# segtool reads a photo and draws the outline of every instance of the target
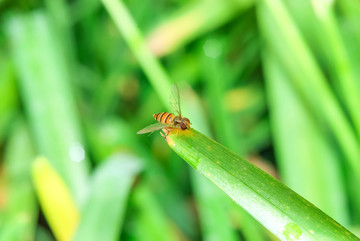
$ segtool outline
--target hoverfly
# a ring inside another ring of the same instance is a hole
[[[178,86],[174,84],[172,87],[170,98],[170,103],[171,107],[175,113],[175,114],[170,113],[168,112],[164,112],[158,113],[153,115],[154,119],[158,121],[157,123],[148,126],[144,128],[137,132],[137,134],[143,134],[156,131],[162,129],[163,129],[166,134],[173,129],[179,129],[183,130],[190,129],[190,127],[191,123],[190,123],[189,119],[181,116],[180,99],[179,91]]]

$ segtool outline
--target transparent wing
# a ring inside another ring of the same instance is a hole
[[[143,134],[156,131],[170,126],[173,124],[165,124],[158,122],[159,123],[155,123],[144,128],[137,132],[137,134]]]
[[[171,95],[170,93],[170,98],[169,103],[170,101],[170,107],[171,107],[173,112],[177,115],[181,116],[180,99],[179,90],[176,84],[173,84],[172,86]]]

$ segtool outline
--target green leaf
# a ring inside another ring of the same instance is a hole
[[[121,33],[137,58],[145,73],[148,77],[154,88],[157,92],[164,105],[169,107],[168,100],[168,95],[170,88],[170,79],[167,74],[157,60],[152,54],[146,45],[140,32],[137,27],[128,10],[122,1],[112,0],[103,0],[104,7],[106,7]],[[200,202],[199,207],[199,212],[202,217],[200,221],[202,227],[204,231],[204,239],[221,240],[231,240],[235,238],[235,233],[227,219],[227,217],[224,212],[222,213],[218,211],[224,206],[223,202],[214,202],[220,196],[216,190],[213,193],[213,186],[206,182],[200,181],[200,177],[192,179],[193,184],[196,185],[195,192],[198,190],[206,189],[207,193],[212,192],[212,197],[212,199],[206,198],[201,198],[202,193],[199,192],[196,194],[197,198],[197,202]],[[201,123],[204,127],[205,120]]]
[[[130,191],[133,184],[142,167],[142,161],[136,157],[131,155],[118,153],[112,156],[96,170],[93,180],[91,194],[84,208],[83,215],[76,235],[74,240],[117,240],[119,236],[123,221]]]
[[[328,129],[329,137],[333,137],[344,156],[343,160],[348,171],[350,187],[352,193],[350,201],[354,209],[353,213],[358,223],[360,215],[360,194],[357,190],[360,183],[360,168],[359,161],[360,157],[359,142],[351,123],[348,119],[326,78],[326,76],[320,67],[304,38],[289,14],[283,2],[278,0],[263,0],[259,2],[258,13],[261,31],[266,44],[267,50],[272,52],[278,58],[282,68],[289,76],[292,84],[318,122],[318,127]]]
[[[37,223],[38,213],[38,207],[36,201],[35,193],[30,178],[30,169],[31,163],[35,155],[35,152],[29,132],[26,125],[21,121],[17,120],[13,126],[8,143],[6,147],[4,162],[2,163],[3,173],[1,176],[1,180],[5,184],[0,189],[4,188],[4,190],[0,190],[3,202],[0,209],[0,215],[1,219],[0,226],[0,240],[33,240],[35,233],[35,228]]]
[[[269,54],[264,55],[264,61],[266,80],[270,109],[272,128],[277,159],[282,179],[286,184],[301,195],[309,200],[343,225],[346,226],[350,224],[350,218],[347,205],[348,201],[346,194],[345,186],[340,167],[341,159],[336,153],[335,148],[324,133],[316,124],[315,120],[301,100],[293,87],[289,81],[290,77],[284,73],[279,62],[273,55]]]
[[[215,185],[210,182],[205,178],[198,173],[192,170],[191,175],[192,185],[196,199],[197,207],[199,215],[199,219],[201,226],[203,238],[204,241],[213,240],[211,241],[222,240],[233,241],[237,240],[235,229],[231,228],[231,223],[229,219],[228,214],[230,207],[229,203],[231,202],[228,197],[221,192],[221,190],[217,189]]]
[[[255,240],[258,241],[263,240],[263,235],[256,222],[240,208],[233,208],[231,201],[224,193],[217,189],[215,185],[206,179],[194,170],[191,171],[191,179],[198,210],[200,223],[202,231],[203,240],[232,240],[236,239],[234,232],[235,230],[233,226],[229,221],[228,213],[236,213],[237,217],[234,220],[238,221],[242,219],[246,225],[241,225],[241,232],[243,232],[245,239],[249,241]],[[189,88],[183,90],[183,109],[185,116],[191,116],[192,126],[197,128],[206,134],[210,133],[210,128],[206,117],[200,102],[200,98]]]
[[[213,140],[207,137],[192,128],[191,130],[182,131],[174,131],[170,132],[166,139],[170,147],[176,152],[195,169],[214,183],[275,235],[283,240],[292,240],[296,239],[309,240],[359,240],[359,239],[327,215],[289,188],[258,168]]]
[[[148,48],[144,39],[140,31],[136,25],[129,12],[122,1],[114,0],[102,0],[103,3],[122,35],[137,58],[144,71],[148,77],[150,82],[155,88],[160,98],[165,106],[169,107],[168,99],[168,95],[163,93],[168,93],[171,88],[171,85],[169,81],[169,78],[157,59],[154,56]]]
[[[176,241],[182,240],[180,231],[176,230],[176,226],[171,223],[169,218],[164,211],[149,186],[147,182],[140,182],[136,187],[132,195],[132,202],[131,202],[134,207],[132,214],[134,218],[131,223],[130,227],[134,236],[133,240],[165,241],[169,240]]]
[[[18,106],[18,97],[15,78],[14,79],[14,74],[13,67],[11,62],[8,58],[8,56],[4,56],[0,55],[0,94],[1,98],[0,107],[0,141],[1,143],[6,136],[7,132],[10,128],[9,127],[11,124],[16,111],[16,107]]]
[[[5,24],[7,34],[12,44],[12,53],[14,60],[16,70],[19,76],[19,88],[22,90],[21,95],[30,123],[36,144],[39,149],[40,154],[46,156],[56,170],[62,177],[70,189],[78,204],[80,204],[85,200],[87,189],[88,164],[83,145],[80,125],[76,110],[75,99],[71,88],[70,71],[66,64],[67,61],[62,50],[63,46],[61,43],[52,23],[44,11],[39,10],[26,14],[17,14],[10,17]]]

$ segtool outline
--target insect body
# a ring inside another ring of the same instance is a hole
[[[168,124],[173,123],[175,116],[174,114],[167,112],[160,112],[162,113],[155,114],[153,115],[154,119],[158,121],[159,122],[166,124]]]
[[[180,116],[182,115],[176,116],[174,114],[167,112],[160,112],[162,113],[154,114],[153,117],[159,122],[165,124],[173,124],[174,127],[181,128],[182,130],[189,129],[191,124],[188,118],[184,118]]]
[[[168,112],[164,112],[158,113],[153,115],[154,119],[158,121],[159,122],[146,127],[143,129],[137,132],[137,134],[142,134],[156,131],[161,129],[165,130],[166,133],[173,129],[179,129],[183,130],[190,129],[191,124],[188,118],[185,118],[181,116],[180,102],[179,91],[176,85],[173,85],[172,89],[172,93],[170,96],[170,103],[172,107],[177,115]]]

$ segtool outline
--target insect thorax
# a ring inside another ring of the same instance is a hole
[[[179,116],[175,116],[173,120],[173,123],[176,124],[180,123],[182,118]]]

